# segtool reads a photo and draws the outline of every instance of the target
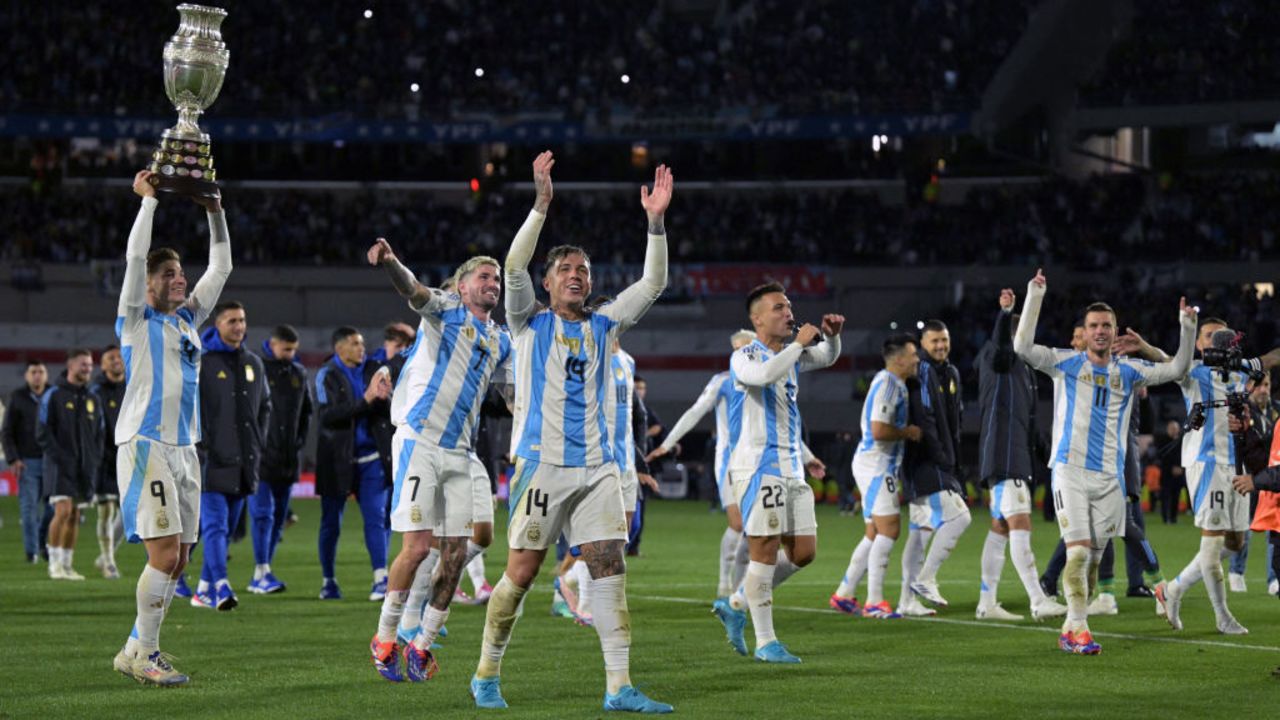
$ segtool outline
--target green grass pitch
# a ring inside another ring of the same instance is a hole
[[[632,677],[652,697],[674,704],[679,715],[700,718],[1096,718],[1273,717],[1280,704],[1280,679],[1271,675],[1280,662],[1280,601],[1265,594],[1265,539],[1254,537],[1246,594],[1229,594],[1230,606],[1251,634],[1238,639],[1217,635],[1203,585],[1190,592],[1183,606],[1184,632],[1174,634],[1146,600],[1120,598],[1120,615],[1090,621],[1105,651],[1098,657],[1067,656],[1056,649],[1056,624],[975,622],[980,552],[988,521],[986,511],[976,509],[973,523],[939,577],[952,606],[934,620],[873,621],[850,618],[825,609],[863,524],[821,506],[818,559],[775,593],[775,624],[780,637],[804,662],[798,666],[768,666],[733,654],[709,608],[715,590],[716,554],[724,518],[696,502],[650,502],[642,556],[629,561],[629,595],[633,624]],[[169,690],[142,687],[112,671],[111,660],[128,633],[134,614],[134,585],[143,560],[140,546],[125,546],[118,557],[125,580],[105,581],[91,571],[96,550],[92,513],[82,528],[75,566],[90,579],[82,583],[49,581],[44,566],[23,564],[16,498],[0,498],[0,718],[298,718],[431,717],[589,718],[602,716],[603,672],[596,633],[551,616],[549,567],[530,594],[504,663],[503,688],[510,711],[476,711],[466,689],[479,654],[484,608],[454,605],[439,660],[443,671],[428,683],[391,685],[377,675],[367,656],[380,605],[366,600],[371,579],[357,512],[348,512],[339,555],[339,577],[346,599],[321,603],[316,545],[318,502],[296,501],[301,522],[287,531],[274,567],[289,591],[264,598],[243,590],[253,568],[249,540],[232,546],[230,569],[242,606],[228,614],[197,609],[177,598],[162,630],[161,645],[193,679],[189,687]],[[1198,545],[1197,534],[1186,518],[1176,526],[1150,524],[1150,536],[1169,578],[1189,561]],[[1028,604],[1011,564],[1006,564],[999,595],[1007,609],[1025,613]],[[487,558],[490,581],[497,582],[505,557],[505,513],[499,510],[497,539]],[[1054,526],[1038,521],[1032,539],[1041,569],[1058,537]],[[896,601],[901,548],[894,548],[886,591]]]

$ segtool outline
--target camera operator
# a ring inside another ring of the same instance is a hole
[[[1231,415],[1228,427],[1235,436],[1237,453],[1242,459],[1245,473],[1257,474],[1269,465],[1275,425],[1280,416],[1280,409],[1271,398],[1271,383],[1269,375],[1264,375],[1259,379],[1249,381],[1249,404],[1242,422]],[[1247,588],[1245,577],[1251,537],[1247,535],[1243,548],[1231,557],[1228,579],[1228,588],[1234,592],[1245,592]],[[1274,549],[1269,543],[1267,552],[1268,572],[1268,592],[1274,595],[1277,591],[1277,576],[1272,566]],[[1254,517],[1259,503],[1259,494],[1253,491],[1250,495],[1250,517]]]
[[[1221,319],[1207,318],[1200,323],[1196,345],[1199,355],[1180,384],[1189,409],[1183,441],[1183,460],[1195,523],[1201,530],[1201,546],[1196,558],[1164,589],[1165,615],[1174,630],[1181,630],[1180,603],[1186,591],[1203,578],[1216,616],[1217,629],[1223,634],[1240,635],[1248,632],[1232,615],[1227,606],[1225,579],[1221,564],[1222,556],[1242,548],[1249,523],[1247,499],[1233,489],[1233,476],[1237,475],[1236,445],[1231,436],[1229,414],[1243,419],[1248,402],[1244,392],[1248,372],[1256,373],[1280,364],[1280,348],[1258,358],[1244,359],[1239,347],[1239,336]],[[1121,340],[1128,350],[1154,362],[1168,358],[1131,331]]]

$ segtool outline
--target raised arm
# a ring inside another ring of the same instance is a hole
[[[1188,305],[1184,296],[1180,301],[1179,321],[1180,325],[1179,347],[1171,362],[1163,363],[1155,363],[1139,369],[1142,377],[1141,384],[1153,385],[1180,380],[1185,377],[1190,367],[1194,351],[1197,326],[1197,314],[1195,308]]]
[[[216,304],[232,268],[232,259],[229,240],[229,234],[223,209],[220,202],[220,195],[209,198],[193,198],[206,209],[210,230],[210,243],[209,262],[205,272],[196,284],[186,304],[194,312],[196,325],[201,324],[209,315]]]
[[[443,292],[429,288],[419,282],[412,272],[400,262],[386,239],[379,237],[367,252],[367,260],[370,265],[383,267],[397,293],[408,301],[411,308],[421,313],[425,313],[436,309],[442,304],[446,296]]]
[[[504,279],[506,287],[504,303],[508,325],[514,333],[524,327],[528,318],[534,313],[536,305],[535,291],[528,267],[536,249],[538,238],[554,193],[550,173],[555,161],[550,151],[545,151],[535,158],[533,169],[536,197],[534,207],[512,241],[504,266]]]
[[[709,382],[690,408],[683,413],[661,444],[645,458],[651,460],[669,454],[674,447],[703,417],[714,409],[723,380],[718,374]]]
[[[134,192],[142,198],[141,205],[129,235],[126,252],[126,265],[118,311],[118,317],[127,317],[131,308],[138,314],[146,302],[146,259],[150,249],[154,214],[158,201],[155,195],[156,191],[149,181],[152,173],[144,170],[136,174],[133,185]]]
[[[1034,343],[1039,311],[1046,291],[1046,279],[1041,271],[1037,270],[1035,277],[1028,283],[1028,292],[1013,343],[1014,350],[1028,365],[1047,373],[1057,362],[1052,349]]]
[[[1004,374],[1009,372],[1016,357],[1013,346],[1012,335],[1012,321],[1013,309],[1016,303],[1016,296],[1012,289],[1006,288],[1001,291],[999,303],[1000,311],[997,316],[992,336],[995,348],[992,360],[992,369],[995,373]]]
[[[665,230],[665,213],[670,204],[673,192],[673,173],[664,165],[659,165],[655,172],[654,187],[651,193],[646,185],[640,188],[641,203],[648,220],[648,242],[643,273],[639,280],[621,292],[615,301],[601,309],[602,313],[619,323],[621,332],[636,324],[658,298],[666,287],[668,274],[667,241]]]
[[[800,342],[793,342],[767,361],[760,361],[755,352],[745,349],[735,352],[731,358],[731,368],[735,379],[746,386],[761,387],[772,384],[783,378],[798,361],[804,349]]]
[[[799,359],[800,371],[805,372],[828,367],[835,363],[839,357],[841,350],[841,344],[840,335],[845,319],[842,315],[830,314],[822,316],[822,328],[823,340],[818,345],[806,348]]]

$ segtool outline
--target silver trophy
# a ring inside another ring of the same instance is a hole
[[[218,193],[209,135],[201,130],[197,122],[200,115],[218,97],[229,62],[229,53],[222,39],[220,27],[228,12],[221,8],[182,3],[177,8],[181,17],[178,31],[165,45],[163,55],[166,94],[179,113],[177,125],[164,131],[149,168],[155,174],[151,180],[158,190],[194,196],[212,196]]]

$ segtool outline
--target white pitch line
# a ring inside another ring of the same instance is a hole
[[[1280,653],[1280,647],[1259,645],[1252,645],[1223,641],[1201,640],[1107,632],[1092,632],[1095,637],[1226,648]],[[988,628],[995,628],[1058,634],[1060,629],[1054,627],[1016,625],[1004,623],[932,617],[906,617],[902,620]],[[709,605],[705,600],[679,597],[650,595],[628,595],[633,598],[665,602],[699,605]],[[774,609],[796,612],[820,614],[835,616],[836,612],[826,609],[803,607],[773,605]]]

